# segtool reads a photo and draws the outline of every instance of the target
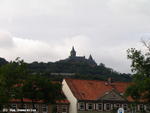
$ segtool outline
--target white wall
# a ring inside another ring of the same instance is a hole
[[[70,103],[69,109],[69,113],[77,113],[77,100],[71,91],[65,80],[65,78],[62,83],[63,86],[62,87],[63,92],[69,101]]]

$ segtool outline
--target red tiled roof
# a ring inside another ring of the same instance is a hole
[[[61,100],[56,100],[56,103],[59,104],[69,104],[69,101],[67,99],[63,99]]]
[[[100,98],[105,95],[106,92],[112,91],[112,89],[114,89],[120,93],[124,93],[126,89],[131,83],[127,82],[115,82],[110,84],[112,85],[108,84],[109,83],[105,81],[93,80],[86,80],[72,79],[69,78],[65,79],[65,80],[70,88],[75,97],[79,100],[96,100]]]
[[[11,102],[21,102],[21,99],[12,99]],[[23,99],[23,102],[32,102],[32,100],[30,99]],[[37,100],[39,101],[35,101],[33,102],[41,103],[44,101],[42,100]]]
[[[63,99],[61,100],[56,100],[56,103],[59,104],[69,104],[69,101],[67,99]],[[12,99],[11,102],[21,102],[21,99]],[[32,102],[32,100],[30,99],[23,99],[23,102]],[[45,101],[41,100],[37,100],[39,101],[33,101],[39,103],[43,103]]]

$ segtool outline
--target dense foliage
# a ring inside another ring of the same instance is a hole
[[[56,80],[60,81],[65,77],[77,78],[84,79],[90,79],[105,80],[109,77],[111,77],[116,81],[131,81],[131,79],[130,74],[122,73],[117,72],[112,69],[107,67],[102,63],[96,66],[92,66],[85,62],[77,62],[75,63],[71,61],[65,62],[57,61],[59,62],[50,62],[46,63],[42,62],[39,63],[39,62],[28,63],[27,66],[31,74],[37,74],[49,77],[52,80]],[[74,74],[71,76],[67,76],[68,73]],[[52,73],[58,73],[54,75]],[[65,73],[64,75],[60,73]],[[62,75],[59,75],[60,74]]]
[[[8,63],[9,62],[5,60],[5,59],[0,57],[0,66],[4,65]]]
[[[23,61],[23,60],[16,59],[16,60],[9,63],[0,67],[0,105],[1,109],[5,104],[5,107],[10,107],[10,103],[12,100],[13,99],[20,99],[23,108],[25,98],[30,99],[32,102],[33,108],[35,102],[41,100],[45,102],[46,103],[53,103],[57,100],[55,99],[61,99],[62,97],[61,88],[61,84],[56,83],[52,83],[47,77],[37,75],[29,73],[28,68],[27,70],[26,65]]]
[[[136,50],[135,48],[132,48],[127,51],[128,53],[128,57],[132,62],[131,67],[132,71],[134,74],[133,73],[134,80],[132,85],[128,88],[126,92],[127,96],[131,96],[135,101],[136,102],[138,102],[142,100],[143,101],[150,102],[150,49],[148,48],[147,49],[149,50],[144,53],[140,50]],[[147,47],[149,46],[145,46]]]
[[[77,63],[69,62],[56,62],[54,63],[50,62],[46,63],[40,62],[42,63],[35,62],[28,64],[29,70],[33,73],[41,73],[39,74],[47,76],[54,80],[60,80],[65,77],[79,78],[84,79],[92,79],[105,80],[109,77],[112,77],[114,80],[119,81],[131,81],[131,79],[130,74],[121,73],[117,72],[112,69],[107,67],[103,64],[101,63],[100,65],[96,66],[92,66],[86,63],[81,62]],[[59,75],[59,73],[60,73],[73,73],[76,74],[71,76]],[[52,73],[58,73],[58,75],[52,75]]]

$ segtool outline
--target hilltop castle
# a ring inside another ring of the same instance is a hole
[[[76,56],[76,52],[74,48],[74,47],[73,45],[71,52],[70,51],[70,56],[66,59],[65,60],[61,60],[61,61],[66,62],[79,63],[86,63],[92,66],[97,66],[97,64],[94,59],[93,59],[91,55],[90,55],[88,59],[85,58],[85,56]]]

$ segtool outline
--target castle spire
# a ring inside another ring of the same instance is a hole
[[[89,61],[90,65],[94,66],[98,66],[97,65],[91,54],[90,55],[88,59],[88,63]]]
[[[89,60],[93,61],[92,55],[90,53]]]
[[[73,46],[71,51],[70,54],[71,57],[75,57],[76,56],[76,52],[74,48],[74,46]]]

